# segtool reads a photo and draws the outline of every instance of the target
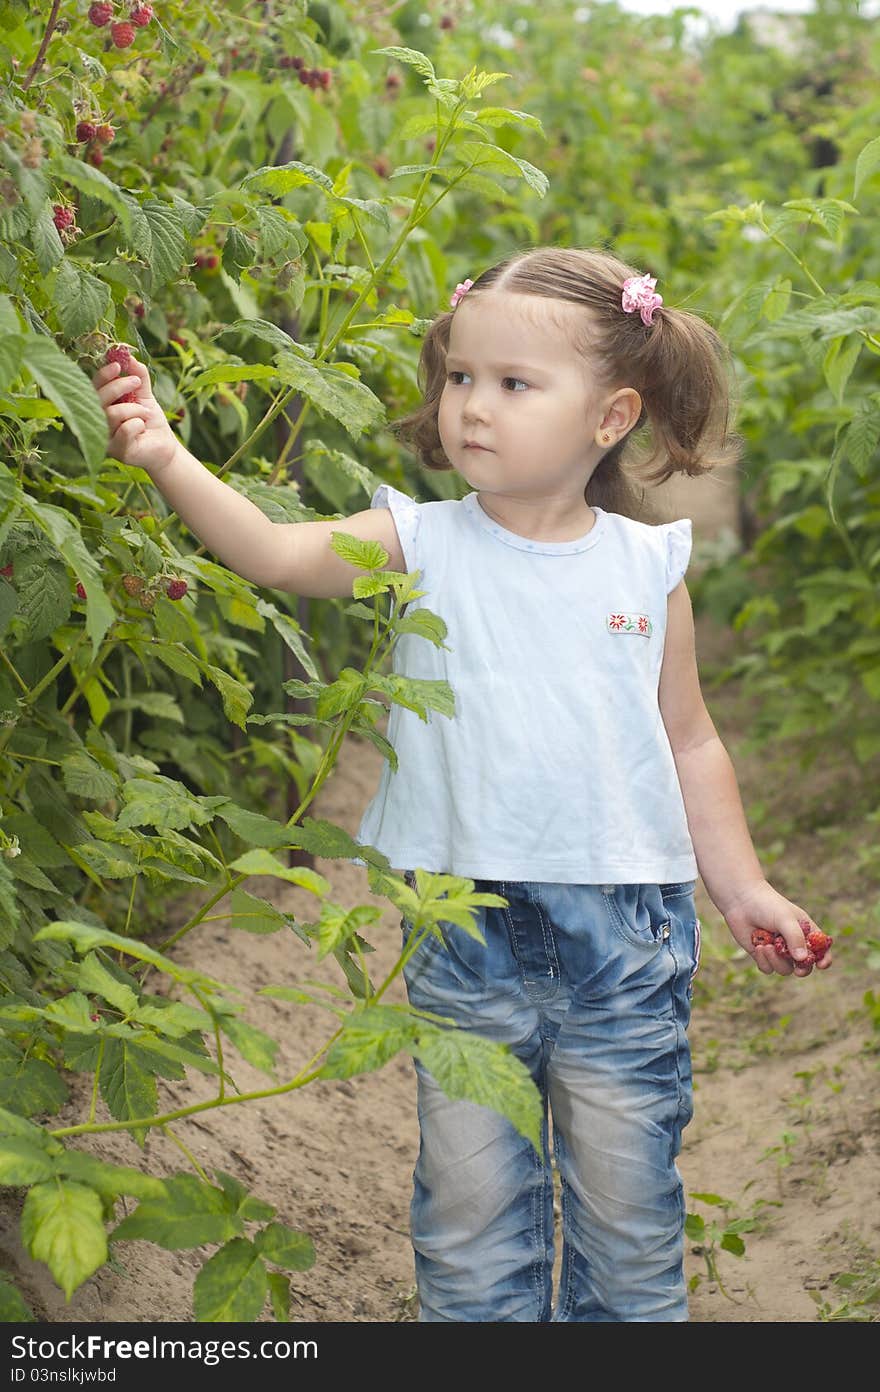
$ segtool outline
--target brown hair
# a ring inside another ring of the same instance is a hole
[[[651,325],[644,325],[638,312],[624,313],[621,303],[623,281],[639,273],[605,251],[570,248],[538,248],[517,253],[480,274],[467,293],[469,298],[489,289],[500,289],[574,303],[588,309],[573,345],[609,387],[630,386],[639,392],[643,405],[639,420],[627,435],[604,453],[585,490],[585,501],[613,512],[644,519],[647,512],[644,489],[635,486],[627,474],[632,463],[643,481],[656,486],[679,472],[695,477],[739,456],[741,441],[728,430],[731,408],[727,351],[715,330],[698,315],[664,305],[655,311]],[[416,410],[391,425],[392,432],[413,449],[426,467],[438,470],[453,468],[444,452],[438,430],[438,407],[446,376],[444,368],[454,310],[437,315],[425,335],[418,367],[423,400]],[[631,436],[646,423],[650,426],[650,448],[638,450]]]

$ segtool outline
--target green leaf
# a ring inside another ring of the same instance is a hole
[[[342,1032],[329,1049],[320,1073],[320,1077],[343,1079],[380,1068],[403,1049],[413,1049],[417,1034],[417,1022],[407,1010],[391,1006],[372,1006],[354,1010],[343,1025]]]
[[[279,1322],[286,1322],[290,1320],[291,1298],[290,1281],[279,1272],[268,1272],[268,1281],[272,1310],[275,1320]]]
[[[455,699],[452,687],[445,680],[437,680],[410,678],[395,673],[373,677],[372,685],[375,689],[385,692],[393,702],[413,711],[425,722],[428,718],[428,710],[435,710],[451,719],[455,714]]]
[[[171,207],[153,198],[141,205],[140,214],[148,230],[150,244],[147,256],[153,276],[153,282],[156,287],[166,284],[178,276],[186,260],[187,240],[182,211],[192,207],[183,200],[178,200],[177,207]]]
[[[96,470],[106,455],[109,433],[105,414],[93,386],[82,370],[60,350],[52,339],[32,335],[25,340],[24,363],[45,396],[56,405],[63,418],[78,440],[87,466],[92,471]]]
[[[698,1243],[703,1243],[705,1236],[705,1221],[701,1216],[692,1213],[688,1213],[685,1222],[685,1235],[691,1241]]]
[[[297,161],[291,161],[283,165],[262,166],[241,180],[241,189],[256,189],[267,193],[274,197],[279,197],[297,188],[307,185],[311,185],[331,193],[333,189],[333,182],[323,171],[314,166]]]
[[[414,1054],[434,1077],[447,1096],[455,1100],[464,1099],[492,1108],[508,1119],[519,1133],[540,1150],[543,1110],[540,1095],[526,1067],[507,1046],[461,1030],[440,1028],[420,1021]]]
[[[157,1114],[157,1087],[154,1073],[145,1068],[142,1051],[121,1040],[109,1038],[105,1042],[105,1049],[100,1070],[100,1092],[114,1119],[125,1121],[151,1117]],[[142,1145],[148,1127],[132,1128],[131,1135]]]
[[[0,1140],[0,1184],[15,1186],[27,1186],[50,1179],[55,1174],[55,1161],[44,1148],[23,1137],[10,1136]]]
[[[291,843],[323,859],[352,859],[363,855],[366,848],[361,845],[344,829],[328,821],[307,817],[303,823],[292,826],[289,830]],[[382,861],[387,864],[386,857],[381,857]]]
[[[351,564],[367,570],[381,569],[388,563],[389,554],[379,541],[361,539],[342,531],[332,531],[331,536],[331,546],[335,553]]]
[[[219,805],[216,809],[216,816],[225,821],[240,838],[250,844],[272,849],[290,844],[290,833],[285,825],[250,809],[244,808],[230,800]]]
[[[447,626],[444,620],[438,615],[426,609],[415,609],[394,620],[393,627],[395,633],[413,633],[425,638],[438,647],[445,647],[443,640],[447,635]]]
[[[256,603],[256,612],[270,622],[287,647],[292,651],[303,669],[311,678],[318,678],[318,672],[311,654],[306,647],[306,642],[312,642],[311,636],[303,631],[298,623],[270,602],[258,596]]]
[[[61,764],[64,785],[67,791],[78,797],[104,802],[113,797],[118,791],[119,779],[82,748],[62,759]]]
[[[64,567],[54,560],[48,560],[42,554],[39,560],[30,562],[23,567],[21,575],[16,577],[16,586],[18,594],[18,608],[16,617],[22,620],[26,626],[28,642],[36,642],[47,637],[69,618],[72,605],[71,588]]]
[[[171,829],[178,830],[204,825],[212,820],[217,806],[229,800],[224,797],[201,799],[192,794],[184,784],[176,780],[160,776],[153,779],[141,778],[128,779],[121,790],[125,805],[117,818],[116,825],[124,829],[149,824],[159,830]]]
[[[780,278],[772,288],[767,295],[762,306],[763,317],[769,322],[773,322],[780,318],[787,310],[790,302],[792,286],[790,278]]]
[[[282,382],[295,388],[306,397],[320,410],[339,422],[353,439],[359,438],[362,433],[383,423],[385,419],[385,408],[382,402],[368,387],[340,365],[307,362],[287,352],[277,355],[277,372]]]
[[[79,991],[100,996],[124,1015],[128,1015],[137,1008],[138,1000],[136,993],[132,988],[116,978],[103,964],[95,952],[86,955],[79,966],[77,974],[77,986]]]
[[[25,1200],[21,1220],[21,1240],[26,1249],[35,1260],[44,1261],[69,1302],[74,1291],[107,1260],[107,1243],[103,1220],[101,1199],[93,1190],[83,1185],[55,1178],[49,1183],[39,1184],[30,1189]]]
[[[202,670],[220,693],[224,711],[227,718],[242,729],[246,729],[245,717],[253,701],[253,695],[244,684],[235,679],[222,669],[206,662],[202,664]]]
[[[847,383],[860,354],[864,342],[858,335],[853,335],[848,338],[835,339],[830,345],[823,362],[823,371],[830,390],[839,404],[842,404]]]
[[[868,467],[872,460],[880,438],[880,401],[872,398],[861,401],[850,423],[845,430],[842,443],[848,457],[856,471],[861,477],[867,477]]]
[[[244,1237],[238,1237],[231,1240],[206,1261],[196,1278],[193,1289],[193,1309],[196,1320],[202,1322],[252,1322],[257,1320],[263,1309],[269,1289],[266,1269],[254,1245]]]
[[[734,1255],[741,1256],[745,1253],[745,1244],[739,1236],[730,1232],[726,1232],[722,1238],[720,1245],[722,1249]]]
[[[110,1204],[121,1195],[128,1195],[137,1198],[164,1198],[166,1189],[163,1181],[132,1167],[113,1164],[82,1151],[67,1148],[55,1161],[56,1172],[83,1183],[95,1190]]]
[[[880,137],[876,137],[865,145],[859,154],[856,162],[854,182],[853,197],[857,197],[862,185],[880,166]]]
[[[388,46],[372,50],[374,54],[392,58],[399,62],[412,67],[424,78],[429,81],[436,81],[436,76],[434,66],[429,58],[423,53],[408,47],[396,46]]]
[[[317,960],[322,960],[327,954],[345,946],[354,935],[358,934],[366,925],[375,924],[381,917],[381,911],[377,906],[359,905],[349,910],[326,901],[322,905],[322,911],[318,929],[319,950]]]
[[[277,860],[266,849],[255,848],[246,852],[231,863],[230,868],[238,873],[249,875],[268,875],[301,886],[321,898],[330,892],[330,885],[326,878],[308,867],[299,866],[287,867]]]
[[[263,1031],[243,1020],[240,1016],[223,1014],[220,1019],[221,1028],[223,1032],[232,1042],[243,1058],[254,1067],[273,1078],[279,1043]]]
[[[82,158],[57,153],[51,161],[51,168],[60,180],[110,207],[119,219],[126,234],[131,237],[134,230],[133,209],[137,208],[136,202],[95,166],[86,163]]]
[[[0,1058],[0,1106],[25,1116],[55,1114],[68,1101],[69,1093],[66,1085],[57,1068],[44,1060],[31,1057],[22,1056],[17,1059],[11,1058]]]
[[[189,1174],[179,1174],[164,1179],[165,1194],[161,1197],[143,1199],[133,1214],[125,1218],[111,1233],[111,1240],[149,1240],[167,1250],[179,1250],[197,1247],[207,1243],[224,1242],[242,1232],[242,1223],[222,1190]]]
[[[90,274],[70,257],[64,257],[58,268],[54,290],[54,303],[64,335],[70,339],[85,334],[96,328],[107,315],[111,297],[109,286],[102,280]]]
[[[339,674],[338,678],[322,692],[316,704],[315,712],[318,719],[327,719],[357,706],[363,698],[369,688],[367,680],[354,668],[344,668]],[[374,680],[373,685],[378,686],[380,681]]]
[[[35,1322],[35,1316],[25,1302],[20,1292],[6,1278],[0,1277],[0,1322],[5,1324]],[[279,1315],[276,1311],[276,1318],[287,1318]],[[275,1299],[273,1291],[273,1308],[275,1308]]]
[[[288,926],[288,919],[270,902],[250,894],[239,886],[231,893],[231,903],[232,913],[230,920],[233,927],[256,934],[272,934]]]
[[[279,1222],[274,1222],[262,1230],[255,1238],[255,1246],[263,1258],[288,1270],[303,1271],[311,1268],[315,1261],[315,1251],[313,1241],[307,1234],[290,1228]]]

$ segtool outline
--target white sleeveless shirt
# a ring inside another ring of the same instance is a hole
[[[370,506],[391,508],[408,571],[422,571],[418,587],[426,592],[407,609],[426,608],[443,617],[448,629],[443,649],[417,634],[400,634],[392,658],[393,671],[415,678],[448,681],[455,696],[454,718],[429,710],[427,720],[393,703],[386,733],[399,758],[397,773],[386,760],[377,790],[361,820],[357,840],[383,851],[394,869],[423,869],[475,878],[568,883],[663,883],[696,879],[697,868],[676,768],[658,704],[668,593],[683,578],[691,552],[691,519],[651,526],[593,506],[595,525],[581,538],[560,543],[531,540],[505,529],[487,515],[474,491],[462,499],[419,503],[384,483],[374,493]]]

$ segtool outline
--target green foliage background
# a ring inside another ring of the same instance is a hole
[[[830,741],[863,772],[864,821],[875,826],[880,666],[878,441],[880,433],[878,26],[850,3],[819,4],[779,48],[742,22],[732,34],[712,33],[692,9],[641,19],[612,4],[407,3],[397,7],[242,1],[221,7],[170,0],[123,50],[87,20],[87,4],[0,2],[0,890],[0,1182],[27,1189],[21,1233],[69,1295],[106,1257],[119,1194],[137,1196],[136,1231],[166,1246],[218,1243],[194,1292],[198,1319],[255,1319],[268,1300],[279,1319],[290,1310],[284,1272],[308,1265],[310,1244],[228,1176],[159,1178],[100,1162],[64,1142],[99,1129],[97,1104],[135,1139],[177,1119],[161,1113],[160,1082],[194,1067],[216,1075],[223,1105],[230,1047],[265,1070],[277,1091],[378,1066],[399,1049],[427,1052],[444,1085],[504,1108],[526,1134],[535,1134],[535,1096],[507,1058],[463,1056],[461,1043],[384,1003],[365,966],[371,909],[342,910],[308,858],[353,853],[343,831],[303,817],[350,729],[391,752],[376,727],[383,708],[370,691],[419,711],[452,710],[453,693],[393,681],[383,667],[417,577],[389,576],[376,553],[354,552],[372,572],[348,604],[259,590],[212,561],[143,475],[106,457],[106,425],[89,380],[111,342],[126,341],[149,366],[159,398],[192,452],[276,520],[342,516],[365,507],[381,479],[426,498],[461,496],[455,474],[421,472],[388,427],[416,401],[419,336],[459,280],[533,243],[605,244],[661,280],[666,301],[705,313],[733,346],[739,380],[743,548],[703,559],[694,604],[740,635],[729,671],[756,693],[755,740],[790,741],[803,763]],[[340,969],[324,1000],[339,1022],[321,1067],[283,1084],[273,1077],[274,1042],[252,1029],[215,980],[189,978],[166,951],[149,948],[183,890],[206,898],[175,936],[192,929],[231,887],[237,927],[293,933]],[[374,855],[370,880],[426,933],[443,917],[472,924],[473,884],[437,876],[410,891]],[[240,886],[261,873],[291,880],[316,894],[320,921],[301,925]],[[91,1108],[80,1127],[51,1129],[73,1071],[94,1077]],[[77,141],[76,124],[87,120],[115,128],[110,143]],[[190,997],[188,1005],[146,985],[152,972]],[[173,603],[161,588],[170,575],[188,580],[186,599]],[[421,611],[422,637],[442,642],[443,622]],[[156,596],[146,604],[122,584],[132,574]],[[74,227],[59,232],[52,209],[70,208]],[[319,86],[300,80],[300,67],[329,74]],[[876,868],[875,838],[866,838],[864,864]]]

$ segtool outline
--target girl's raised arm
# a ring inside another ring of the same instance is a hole
[[[189,529],[226,567],[256,584],[314,597],[351,597],[354,579],[364,571],[337,556],[329,540],[334,530],[380,542],[389,554],[387,568],[404,572],[406,567],[392,515],[388,508],[368,509],[344,519],[295,523],[274,523],[253,503],[206,469],[175,435],[153,394],[147,369],[132,357],[123,373],[117,361],[102,367],[92,379],[106,414],[110,430],[109,454],[123,462],[144,469]]]

